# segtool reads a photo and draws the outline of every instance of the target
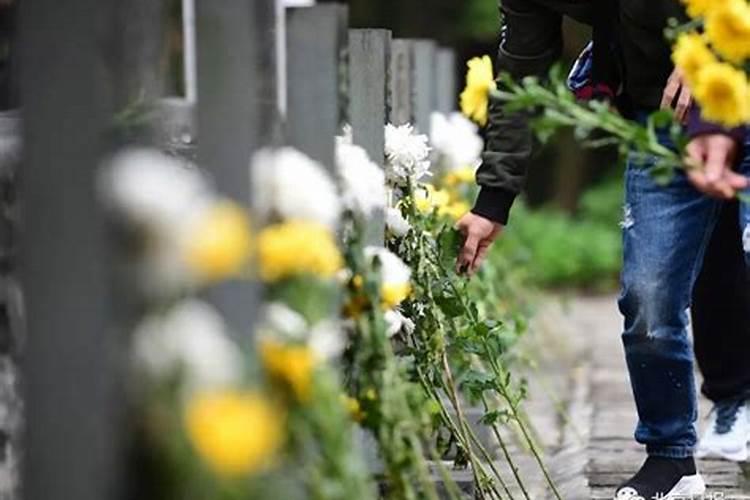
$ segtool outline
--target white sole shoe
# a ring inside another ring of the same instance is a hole
[[[701,475],[699,473],[691,476],[683,476],[680,480],[664,498],[668,500],[679,498],[689,497],[697,495],[703,495],[706,490],[706,485]]]
[[[734,449],[725,449],[721,448],[717,449],[708,449],[699,447],[695,453],[696,458],[703,459],[710,458],[714,458],[737,462],[744,462],[748,460],[749,456],[748,446],[747,445]]]
[[[659,497],[662,500],[675,500],[689,498],[702,495],[706,492],[705,482],[700,474],[688,476],[683,476],[678,482],[666,495]],[[626,487],[619,490],[613,500],[652,500],[643,498],[634,488]]]

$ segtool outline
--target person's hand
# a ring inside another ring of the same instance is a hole
[[[501,224],[473,213],[469,212],[460,219],[457,223],[457,228],[463,235],[465,239],[457,260],[456,269],[458,273],[468,272],[470,274],[474,273],[481,265],[485,258],[491,245],[501,232],[503,227]]]
[[[737,192],[748,187],[748,178],[732,171],[732,166],[738,151],[738,143],[728,135],[715,133],[699,136],[690,141],[686,149],[688,169],[687,174],[691,183],[700,191],[706,194],[717,198],[728,199],[733,198]]]
[[[661,109],[674,109],[675,116],[679,122],[683,123],[686,121],[688,110],[692,104],[693,98],[692,94],[680,69],[675,68],[668,80],[662,96],[661,105]]]

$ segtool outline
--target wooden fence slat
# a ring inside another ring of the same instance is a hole
[[[353,134],[353,141],[365,149],[373,161],[381,165],[384,161],[384,128],[386,121],[388,74],[391,38],[391,32],[387,30],[364,30],[356,29],[349,32],[349,113]]]
[[[439,48],[436,57],[436,110],[447,114],[457,109],[456,65],[456,58],[454,50],[446,48]]]
[[[274,0],[198,0],[196,4],[198,87],[198,164],[212,172],[219,190],[249,207],[251,193],[249,163],[251,156],[264,142],[264,132],[273,129],[278,114],[268,114],[262,91],[267,88],[264,78],[275,78],[273,68],[262,67],[263,41],[273,37],[273,18],[263,17],[276,11],[264,8],[266,3]],[[243,337],[252,336],[252,325],[258,302],[258,290],[255,284],[239,280],[222,283],[209,291],[209,299],[219,307],[234,333]]]
[[[341,114],[340,101],[341,85],[345,82],[341,77],[342,53],[345,49],[347,37],[346,29],[349,11],[345,6],[336,4],[322,4],[310,7],[288,9],[287,40],[287,86],[288,112],[286,126],[287,139],[290,145],[298,149],[329,168],[334,166],[334,138],[340,128]]]
[[[436,106],[435,90],[436,86],[435,79],[436,81],[435,63],[436,59],[436,45],[434,41],[428,40],[415,40],[413,44],[413,52],[414,74],[413,91],[414,113],[415,126],[420,133],[429,133],[430,117]]]
[[[254,45],[257,27],[253,14],[253,0],[199,0],[196,4],[197,31],[198,97],[197,117],[200,137],[198,156],[200,165],[209,170],[214,176],[219,189],[242,203],[248,204],[250,192],[248,164],[251,153],[257,148],[259,124],[256,119],[255,106],[259,89],[258,80],[254,72],[258,59]]]
[[[197,140],[196,103],[186,98],[171,97],[161,99],[157,102],[154,128],[155,140],[158,147],[172,154],[193,162],[197,160],[196,144]]]
[[[393,39],[391,46],[389,81],[389,105],[388,118],[389,122],[395,125],[402,125],[413,122],[412,86],[413,76],[412,42],[404,39]]]
[[[353,142],[365,149],[373,161],[383,167],[385,159],[385,146],[384,129],[387,118],[388,84],[388,71],[390,62],[391,42],[391,32],[387,30],[358,30],[349,30],[349,116],[352,128]],[[383,213],[375,213],[368,225],[368,234],[364,236],[369,243],[382,245],[384,240],[385,222]]]
[[[116,37],[116,53],[109,63],[114,71],[116,98],[115,104],[118,109],[143,101],[147,102],[152,98],[162,96],[164,88],[164,73],[162,61],[165,39],[163,30],[166,20],[166,2],[150,0],[129,0],[125,2],[117,2],[115,16],[116,24],[113,28],[113,33]]]
[[[30,500],[68,499],[95,500],[121,498],[120,476],[124,397],[119,389],[125,352],[121,335],[114,329],[108,247],[103,213],[97,198],[95,171],[106,148],[104,133],[110,126],[114,110],[108,88],[112,59],[105,60],[113,43],[115,2],[111,0],[38,0],[21,4],[22,65],[22,96],[25,134],[21,194],[24,205],[21,236],[23,285],[26,299],[28,336],[24,377],[27,423],[23,498]]]

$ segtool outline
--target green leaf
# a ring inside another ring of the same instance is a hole
[[[446,269],[453,269],[464,239],[462,234],[454,228],[450,227],[444,227],[438,235],[437,241],[441,264]]]
[[[459,317],[465,312],[460,300],[456,297],[445,294],[435,296],[435,301],[442,312],[450,318]]]

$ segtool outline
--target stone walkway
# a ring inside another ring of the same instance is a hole
[[[540,368],[529,373],[531,398],[526,406],[546,451],[546,457],[564,500],[609,500],[616,486],[638,469],[644,458],[644,451],[632,438],[636,417],[625,367],[619,335],[621,323],[614,296],[601,297],[575,297],[566,302],[549,301],[541,310],[533,325],[534,331],[525,347],[537,361]],[[715,460],[700,462],[700,468],[710,487],[705,499],[750,500],[750,466]],[[535,487],[530,495],[533,500],[553,498],[545,488],[533,463],[523,460],[523,467]],[[702,430],[710,404],[702,399],[700,426]]]

